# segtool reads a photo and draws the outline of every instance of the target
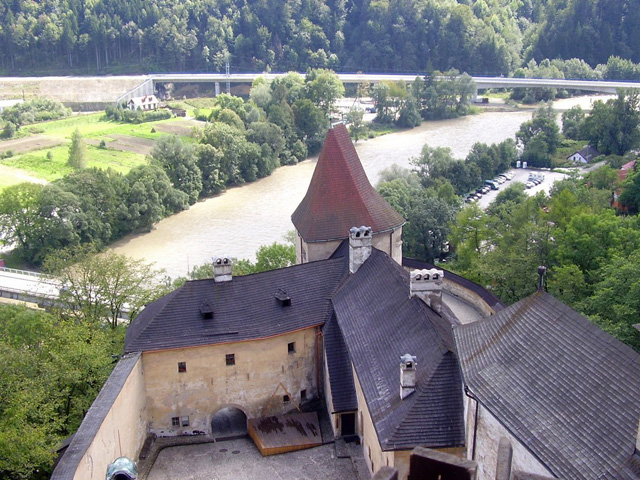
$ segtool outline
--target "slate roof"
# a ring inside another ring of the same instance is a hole
[[[306,195],[291,217],[296,229],[306,242],[319,242],[347,238],[350,227],[363,225],[370,226],[374,234],[394,229],[403,225],[405,221],[400,214],[383,199],[371,185],[361,164],[346,127],[341,124],[329,130],[327,135]]]
[[[418,299],[409,297],[409,274],[383,252],[373,249],[371,256],[358,271],[347,279],[335,295],[333,302],[336,318],[371,414],[382,450],[408,449],[420,445],[436,448],[464,445],[464,430],[461,380],[456,357],[447,346],[453,343],[451,325]],[[407,353],[417,357],[417,391],[400,400],[400,357]]]
[[[188,281],[185,285],[147,306],[128,328],[125,341],[125,352],[156,350],[233,342],[263,338],[324,324],[331,312],[330,299],[345,271],[343,257],[294,266],[247,276],[238,276],[227,282],[215,283],[213,279]],[[275,296],[279,289],[284,290],[291,299],[291,306],[282,306]],[[213,310],[213,319],[205,320],[201,311],[201,306],[208,304]]]
[[[586,145],[581,149],[573,153],[566,158],[569,159],[577,154],[579,155],[588,163],[596,157],[601,154],[595,148],[590,145]]]
[[[537,458],[557,477],[571,479],[640,479],[640,457],[633,455],[640,411],[640,356],[632,350],[547,293],[538,292],[486,319],[453,328],[465,383],[497,420],[503,425]]]
[[[323,328],[324,342],[331,391],[331,395],[333,406],[333,413],[338,413],[358,410],[356,393],[351,364],[348,351],[340,328],[334,314]]]

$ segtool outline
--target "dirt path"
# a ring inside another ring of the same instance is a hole
[[[0,142],[0,153],[6,152],[10,150],[15,154],[23,154],[31,151],[51,148],[65,143],[63,140],[42,135],[32,135],[32,136]]]

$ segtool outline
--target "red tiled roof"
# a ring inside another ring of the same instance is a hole
[[[306,242],[316,242],[347,238],[350,227],[363,225],[371,227],[374,234],[396,228],[404,224],[405,220],[393,207],[386,202],[370,184],[347,130],[345,126],[341,124],[329,130],[306,195],[291,217],[292,221],[299,233]]]

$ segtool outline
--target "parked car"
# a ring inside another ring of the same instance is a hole
[[[488,186],[493,190],[498,190],[499,188],[499,183],[493,180],[486,180],[485,183]]]
[[[528,189],[533,187],[536,185],[533,182],[529,181],[528,180],[525,184],[525,187]]]

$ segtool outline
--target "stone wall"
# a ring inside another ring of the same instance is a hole
[[[267,339],[155,352],[144,352],[143,357],[147,390],[147,405],[151,432],[161,436],[179,435],[196,431],[211,433],[211,422],[214,414],[224,407],[240,408],[248,418],[285,413],[303,401],[302,396],[310,400],[318,396],[317,369],[316,361],[321,362],[320,352],[316,351],[316,328],[311,328]],[[227,365],[227,355],[233,355],[234,365]],[[188,417],[188,426],[182,426],[182,417]],[[180,419],[180,425],[174,426],[173,421],[176,417]],[[179,364],[184,364],[184,372],[179,371]],[[289,351],[288,344],[293,344],[294,351]],[[289,401],[285,401],[284,395],[290,396]]]

